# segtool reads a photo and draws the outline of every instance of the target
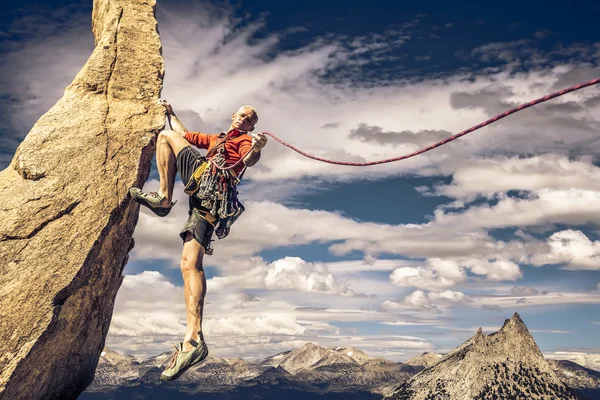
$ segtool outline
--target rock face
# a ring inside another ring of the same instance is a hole
[[[9,167],[0,172],[0,192],[2,196],[0,227],[0,399],[74,399],[92,382],[112,316],[115,295],[122,281],[122,270],[133,243],[131,238],[137,221],[139,208],[128,196],[128,187],[143,184],[148,176],[153,155],[155,135],[164,127],[164,110],[157,102],[161,92],[164,68],[155,16],[155,0],[95,0],[92,18],[96,47],[88,61],[65,91],[63,96],[33,127],[18,149]]]
[[[475,336],[445,356],[435,365],[422,371],[395,391],[388,399],[418,400],[431,399],[449,400],[494,399],[578,399],[579,397],[562,383],[543,356],[519,315],[515,313],[513,317],[505,321],[504,325],[499,331],[487,336],[479,329]]]

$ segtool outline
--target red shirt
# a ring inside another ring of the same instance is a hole
[[[225,147],[224,154],[226,158],[227,165],[231,165],[235,163],[248,153],[252,146],[252,138],[247,134],[237,130],[233,130],[229,132],[230,137],[225,143]],[[192,144],[202,149],[206,149],[210,152],[218,142],[219,134],[206,134],[198,132],[186,132],[185,139]],[[244,167],[244,162],[242,161],[237,166],[232,169],[235,173],[237,177]]]

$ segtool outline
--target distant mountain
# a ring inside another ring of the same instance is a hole
[[[442,359],[442,355],[435,354],[430,352],[425,352],[420,355],[415,357],[414,357],[404,363],[413,366],[421,366],[427,368],[432,366],[438,363]]]
[[[320,397],[324,392],[329,393],[328,398],[335,398],[336,394],[352,392],[353,399],[376,399],[397,385],[413,376],[420,368],[371,356],[353,347],[325,348],[312,343],[308,343],[300,348],[275,355],[252,364],[238,358],[220,358],[210,355],[201,363],[192,367],[176,381],[171,383],[161,383],[159,377],[172,354],[166,353],[138,362],[131,357],[121,356],[109,350],[105,351],[99,362],[95,380],[80,399],[101,398],[93,396],[103,394],[108,399],[124,399],[133,394],[140,399],[152,399],[167,396],[174,399],[196,393],[227,393],[228,398],[244,398],[248,397],[267,398],[265,392],[285,394],[286,398],[292,394],[304,393],[304,398]]]
[[[448,354],[441,356],[431,353],[424,353],[404,363],[399,363],[369,355],[353,347],[322,347],[310,342],[297,349],[283,352],[256,362],[248,362],[239,358],[220,358],[211,354],[201,363],[191,368],[175,382],[162,383],[159,378],[172,353],[165,353],[142,361],[105,349],[99,361],[94,382],[78,399],[85,400],[157,400],[162,399],[179,400],[201,396],[205,400],[229,399],[301,400],[379,400],[385,395],[387,399],[418,400],[549,399],[579,399],[580,394],[591,400],[600,400],[600,373],[569,361],[545,360],[519,315],[515,314],[498,332],[486,336],[480,330],[470,339]]]
[[[590,400],[600,400],[600,372],[580,365],[572,361],[560,360],[547,360],[557,375],[566,385],[579,391],[586,398]]]
[[[420,400],[431,399],[448,400],[537,399],[573,400],[582,398],[563,383],[551,365],[546,361],[519,315],[515,313],[511,319],[507,319],[500,330],[490,335],[483,334],[481,329],[470,339],[446,355],[436,364],[422,371],[397,389],[386,399],[403,400]]]

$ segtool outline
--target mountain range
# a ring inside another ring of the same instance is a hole
[[[396,362],[369,355],[355,347],[340,347],[328,348],[309,343],[297,349],[280,353],[255,362],[248,362],[239,358],[221,358],[209,355],[205,361],[191,368],[175,382],[161,383],[159,376],[172,353],[165,353],[142,361],[105,349],[99,361],[94,381],[79,399],[185,399],[201,394],[204,399],[349,399],[427,400],[510,399],[581,399],[600,400],[600,372],[563,360],[546,360],[519,315],[515,313],[497,332],[485,336],[480,329],[474,336],[447,354],[424,353],[405,362]]]

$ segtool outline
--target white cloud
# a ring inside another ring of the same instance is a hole
[[[548,254],[537,254],[532,257],[532,262],[536,264],[562,263],[567,264],[562,268],[570,270],[600,270],[600,241],[591,241],[583,232],[575,230],[563,230],[552,234],[547,240],[550,251]]]
[[[543,154],[539,156],[525,158],[519,157],[502,157],[471,159],[469,163],[459,167],[453,172],[451,184],[437,186],[434,193],[466,201],[471,200],[478,196],[492,197],[496,194],[506,193],[511,190],[535,192],[542,189],[575,189],[600,191],[600,169],[593,164],[589,157],[574,161],[566,157],[554,154]]]
[[[522,276],[519,266],[514,262],[506,260],[492,260],[470,259],[463,261],[463,264],[471,270],[474,274],[486,276],[487,280],[493,281],[512,280],[516,280],[522,277]]]
[[[578,304],[600,304],[600,295],[596,293],[582,292],[563,292],[539,294],[533,296],[521,295],[478,296],[473,298],[473,305],[478,307],[481,306],[491,306],[495,305],[505,309],[510,309],[520,307],[531,307],[559,305]]]
[[[109,332],[113,335],[131,336],[146,335],[175,335],[185,333],[185,326],[181,323],[185,321],[185,308],[182,289],[168,282],[162,274],[156,271],[145,271],[136,275],[126,275],[115,301],[115,310]]]
[[[325,264],[307,262],[298,257],[286,257],[267,264],[259,258],[253,258],[254,266],[244,266],[245,273],[232,274],[226,277],[212,277],[208,282],[209,287],[216,291],[225,289],[229,286],[240,288],[258,288],[272,290],[297,290],[305,292],[319,292],[350,296],[355,295],[354,291],[349,288],[346,283],[339,280],[330,272]]]
[[[600,191],[577,189],[556,190],[552,189],[540,189],[529,198],[523,199],[503,196],[495,206],[486,205],[472,206],[462,213],[448,213],[438,209],[435,213],[435,223],[442,225],[451,225],[460,226],[465,229],[516,227],[525,227],[552,223],[575,224],[582,224],[597,221],[600,208]]]
[[[246,202],[246,212],[233,227],[228,238],[214,241],[215,255],[205,258],[205,263],[212,265],[216,264],[224,266],[238,264],[261,250],[294,245],[338,242],[330,246],[332,253],[340,255],[355,250],[377,253],[401,254],[411,257],[450,257],[458,255],[498,255],[498,251],[517,251],[519,255],[524,251],[520,248],[512,248],[510,244],[496,241],[482,231],[463,231],[459,228],[429,223],[420,225],[411,224],[401,225],[378,224],[353,220],[337,213],[315,210],[291,208],[273,202],[263,201],[259,202]],[[175,191],[175,197],[179,202],[167,218],[159,218],[142,208],[135,234],[136,246],[133,251],[132,260],[155,258],[169,259],[174,267],[178,266],[182,247],[182,242],[178,234],[187,217],[187,202],[178,182]],[[158,188],[158,181],[148,181],[143,190],[152,190]]]
[[[466,279],[466,275],[463,269],[457,264],[450,261],[444,261],[438,259],[429,261],[431,264],[427,267],[406,267],[396,268],[390,276],[391,282],[399,286],[405,286],[421,288],[440,288],[452,286]]]
[[[307,305],[307,298],[298,299],[286,294],[283,298],[274,292],[266,292],[260,297],[229,288],[222,291],[211,290],[206,297],[203,330],[211,351],[220,356],[234,356],[249,359],[264,357],[296,348],[307,342],[314,342],[324,346],[356,346],[374,355],[387,356],[394,358],[420,351],[429,350],[434,347],[423,338],[404,335],[391,335],[383,336],[354,334],[350,336],[342,329],[330,323],[334,321],[371,321],[376,322],[391,321],[397,316],[375,311],[346,309],[326,309],[318,310],[299,307],[292,302],[299,300]],[[139,274],[126,276],[118,295],[112,322],[107,339],[107,345],[124,353],[145,357],[152,356],[170,350],[170,344],[181,340],[185,331],[185,312],[182,288],[169,283],[163,275],[155,271],[145,271]],[[316,301],[320,304],[333,304],[321,299]],[[316,292],[311,298],[327,295]],[[361,300],[349,298],[359,304]]]
[[[505,260],[491,260],[467,258],[462,259],[445,258],[447,259],[428,259],[423,266],[413,267],[404,267],[396,268],[390,276],[391,282],[397,286],[412,287],[429,290],[450,287],[467,280],[467,271],[470,270],[473,274],[484,275],[489,281],[516,280],[522,276],[518,265],[513,262]]]
[[[418,290],[404,298],[404,303],[409,306],[417,308],[423,308],[427,309],[431,308],[436,309],[439,307],[448,307],[467,304],[472,302],[471,297],[459,291],[446,290],[442,292],[425,292]]]
[[[577,351],[558,351],[552,352],[544,353],[544,357],[551,359],[562,360],[568,360],[589,368],[594,369],[600,372],[600,354],[597,353]]]
[[[257,335],[301,335],[305,333],[305,328],[298,324],[294,316],[285,314],[272,314],[264,317],[248,318],[233,316],[222,318],[214,318],[206,320],[205,329],[206,334],[215,336],[238,335],[246,336]]]

